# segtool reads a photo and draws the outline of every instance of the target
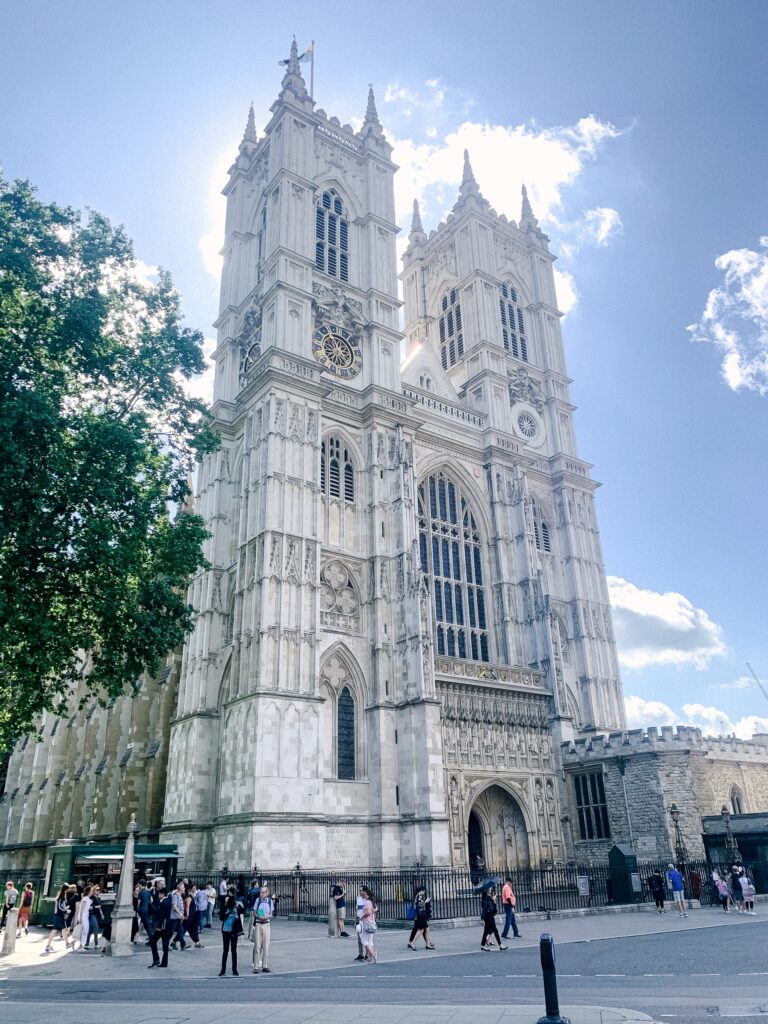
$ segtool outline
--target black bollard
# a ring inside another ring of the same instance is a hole
[[[570,1024],[570,1020],[560,1015],[556,975],[554,942],[551,935],[543,932],[540,939],[540,956],[543,976],[545,1000],[546,1016],[539,1019],[538,1024]]]

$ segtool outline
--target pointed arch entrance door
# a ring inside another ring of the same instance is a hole
[[[472,806],[468,821],[468,854],[470,866],[476,865],[478,853],[487,868],[526,868],[530,866],[530,851],[525,819],[519,804],[506,790],[494,784],[482,792]]]

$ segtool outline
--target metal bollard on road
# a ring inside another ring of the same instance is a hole
[[[570,1024],[570,1020],[560,1015],[556,975],[554,940],[549,933],[542,933],[540,940],[540,956],[543,976],[545,1000],[546,1016],[540,1018],[537,1024]]]

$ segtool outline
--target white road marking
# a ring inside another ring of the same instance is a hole
[[[607,974],[601,974],[599,973],[594,975],[594,977],[604,977],[609,978],[626,977],[626,974],[613,974],[615,973]]]

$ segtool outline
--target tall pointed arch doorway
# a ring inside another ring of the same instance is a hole
[[[519,803],[502,787],[494,785],[484,790],[475,801],[469,813],[467,840],[469,866],[474,869],[479,855],[486,868],[526,868],[530,866],[530,850],[525,819]]]

